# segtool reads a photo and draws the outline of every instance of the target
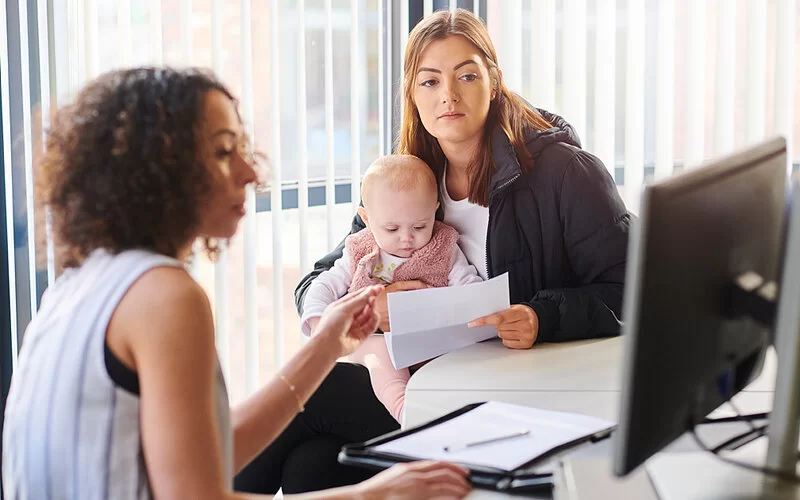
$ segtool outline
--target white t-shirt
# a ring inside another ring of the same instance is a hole
[[[390,285],[393,281],[393,276],[394,272],[398,267],[410,258],[404,257],[398,257],[381,250],[378,258],[375,263],[371,272],[371,276],[374,278],[379,279]]]
[[[489,214],[488,208],[469,202],[468,198],[456,201],[449,196],[446,186],[446,169],[441,184],[441,197],[444,208],[444,222],[456,229],[460,236],[458,243],[470,264],[474,265],[483,280],[488,279],[488,275],[486,259],[486,238],[488,226]]]

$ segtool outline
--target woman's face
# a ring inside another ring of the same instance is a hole
[[[201,136],[198,141],[202,162],[210,170],[212,182],[210,199],[202,209],[200,233],[204,236],[225,239],[233,236],[238,228],[238,223],[245,214],[244,204],[246,195],[245,190],[247,185],[256,181],[257,177],[252,164],[243,145],[245,139],[244,132],[234,105],[228,97],[221,92],[214,90],[208,92],[205,98],[203,113],[203,125],[200,131]]]
[[[421,54],[419,68],[416,75],[413,96],[424,128],[441,143],[450,143],[455,144],[473,140],[481,136],[494,92],[488,69],[479,50],[462,36],[451,36],[432,42]]]

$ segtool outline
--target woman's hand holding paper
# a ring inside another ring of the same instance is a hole
[[[531,307],[521,304],[516,304],[504,311],[479,318],[468,323],[469,328],[490,325],[495,325],[499,336],[505,346],[514,349],[527,349],[532,347],[538,335],[539,326],[538,317]]]

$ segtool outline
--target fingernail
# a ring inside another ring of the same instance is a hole
[[[477,326],[477,322],[473,321],[472,321],[467,324],[467,325],[469,328],[473,328],[473,327]]]

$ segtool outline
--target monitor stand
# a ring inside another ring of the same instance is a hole
[[[651,458],[645,466],[651,482],[660,500],[722,500],[789,499],[800,498],[800,486],[777,481],[760,473],[729,464],[707,452],[686,452],[682,453],[662,453]],[[748,457],[743,454],[736,454],[736,459],[747,463],[764,464],[764,452]]]

